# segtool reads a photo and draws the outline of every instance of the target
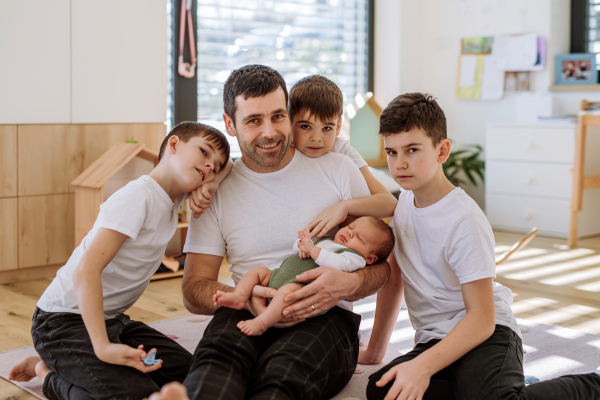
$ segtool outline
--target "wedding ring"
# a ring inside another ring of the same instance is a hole
[[[314,305],[311,305],[313,311],[315,311],[315,309]]]

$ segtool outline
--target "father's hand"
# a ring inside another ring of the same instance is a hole
[[[333,268],[327,267],[320,267],[308,271],[296,277],[299,282],[315,281],[302,288],[291,293],[284,299],[286,303],[295,303],[283,309],[283,315],[288,318],[296,319],[305,319],[318,314],[335,306],[339,301],[351,296],[360,284],[360,279],[356,274],[343,272]]]

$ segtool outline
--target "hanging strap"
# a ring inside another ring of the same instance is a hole
[[[187,5],[186,4],[186,0],[182,0],[180,24],[179,56],[178,63],[183,65],[184,42],[185,38],[186,16],[187,15],[188,28],[189,36],[191,59],[191,63],[194,68],[196,64],[196,50],[193,29],[191,10],[193,0],[188,0]]]

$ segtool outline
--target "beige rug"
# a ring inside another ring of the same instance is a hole
[[[526,375],[532,375],[544,380],[567,374],[592,372],[600,363],[600,336],[588,334],[570,329],[528,322],[527,320],[519,320],[520,325],[528,332],[523,333],[525,354],[524,359]],[[182,317],[148,324],[163,333],[178,336],[177,342],[193,353],[210,319],[203,317]],[[402,311],[399,316],[384,362],[388,362],[412,348],[414,332],[409,321],[407,311]],[[365,390],[369,375],[378,370],[381,366],[359,366],[363,373],[355,374],[344,390],[334,398],[335,400],[352,399],[366,399]],[[375,298],[374,296],[355,303],[355,311],[362,315],[361,331],[362,339],[367,342],[373,325]],[[32,346],[0,353],[0,377],[7,379],[9,368],[23,357],[36,354]],[[42,394],[40,383],[37,378],[28,383],[18,383],[20,387],[41,399],[46,399]]]

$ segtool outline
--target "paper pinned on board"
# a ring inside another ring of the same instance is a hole
[[[475,86],[475,80],[477,64],[477,55],[461,55],[460,66],[459,87],[471,87]]]
[[[505,74],[503,70],[498,70],[494,65],[494,57],[490,55],[483,55],[483,65],[481,89],[481,100],[499,100],[503,97],[504,91],[504,78]]]
[[[543,68],[543,64],[545,60],[545,39],[540,40],[535,33],[512,36],[494,36],[493,47],[494,64],[497,69],[505,71],[522,71],[539,70]]]
[[[460,66],[459,64],[460,72],[459,79],[459,83],[456,94],[457,98],[466,99],[471,99],[473,100],[480,99],[481,95],[482,81],[483,65],[484,57],[485,56],[481,55],[468,56],[471,57],[475,57],[475,62],[474,85],[467,87],[460,87],[460,75],[462,75],[463,66],[462,63],[465,56],[461,56],[459,60]],[[473,66],[469,65],[466,67],[470,68]],[[467,63],[471,63],[470,59]]]

